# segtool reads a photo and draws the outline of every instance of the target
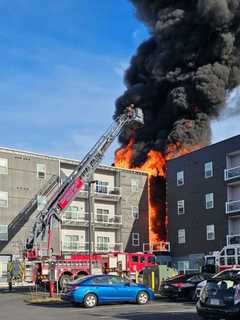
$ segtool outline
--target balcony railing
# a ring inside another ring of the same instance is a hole
[[[89,249],[89,244],[88,242],[70,241],[63,241],[62,244],[62,251],[77,252],[87,252]]]
[[[62,244],[62,251],[75,252],[88,252],[89,248],[89,244],[88,242],[70,241],[63,241]],[[123,244],[121,243],[96,243],[95,246],[95,251],[96,253],[111,252],[122,252],[123,250]]]
[[[100,186],[96,185],[94,189],[95,195],[98,196],[103,196],[120,197],[121,195],[121,189],[120,187],[104,186]]]
[[[224,173],[225,177],[225,181],[226,181],[236,178],[240,177],[240,166],[237,166],[237,167],[226,169],[225,169]]]
[[[121,243],[96,243],[95,247],[95,251],[98,252],[122,252],[123,250],[123,244]]]
[[[65,211],[62,218],[62,223],[66,225],[67,224],[71,224],[75,225],[88,222],[89,220],[89,213],[85,212],[77,212],[73,213],[70,211]]]
[[[238,201],[234,201],[226,202],[226,214],[234,213],[239,212],[240,212],[240,200],[236,200]]]
[[[119,225],[123,224],[122,223],[122,216],[120,215],[114,215],[112,216],[108,214],[99,214],[95,213],[95,223],[102,224]]]
[[[240,245],[240,234],[236,234],[234,235],[227,235],[227,245]]]
[[[162,241],[161,241],[157,243],[144,243],[143,246],[143,252],[147,252],[151,253],[158,252],[170,252],[170,242]]]

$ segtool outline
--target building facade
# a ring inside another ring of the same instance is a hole
[[[171,246],[171,252],[174,260],[179,270],[192,269],[198,269],[202,262],[203,256],[212,252],[220,250],[227,244],[240,243],[240,135],[212,145],[178,158],[168,161],[167,166],[167,203],[169,218],[169,224],[168,235]]]
[[[55,254],[63,253],[64,254],[87,253],[89,248],[89,203],[91,202],[92,235],[91,240],[92,252],[101,252],[124,251],[133,252],[142,251],[143,243],[149,242],[148,200],[147,173],[129,170],[124,170],[109,166],[99,166],[94,175],[91,185],[91,192],[88,191],[88,185],[84,186],[70,206],[63,212],[61,224],[55,222],[53,236],[53,249]],[[41,190],[48,190],[53,180],[55,184],[53,190],[61,183],[53,177],[61,177],[61,182],[70,174],[78,163],[77,161],[4,148],[0,148],[0,255],[9,254],[18,255],[23,248],[36,215],[41,209],[51,193],[46,196]],[[34,204],[26,217],[24,209],[29,203]],[[46,244],[44,240],[38,243],[41,250],[46,250]]]

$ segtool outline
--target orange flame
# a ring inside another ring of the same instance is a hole
[[[198,145],[189,147],[183,147],[180,143],[174,144],[170,144],[167,149],[166,153],[162,153],[158,151],[152,150],[148,151],[147,160],[140,166],[133,166],[133,151],[134,139],[132,138],[126,146],[117,150],[115,154],[115,167],[139,170],[147,172],[149,176],[148,180],[149,208],[149,239],[152,244],[160,242],[167,239],[161,239],[160,235],[156,232],[156,228],[154,228],[158,218],[158,214],[160,209],[163,204],[159,202],[155,199],[151,199],[150,195],[154,187],[153,183],[155,178],[160,177],[166,177],[166,161],[174,158],[180,156],[184,155],[192,151],[201,148]],[[164,226],[165,230],[168,224],[168,217],[165,211]],[[166,230],[162,234],[166,234]]]

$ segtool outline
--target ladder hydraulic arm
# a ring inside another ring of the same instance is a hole
[[[126,108],[124,113],[119,116],[105,133],[101,137],[70,175],[60,186],[45,206],[44,209],[39,212],[37,216],[30,234],[27,240],[26,247],[27,250],[32,250],[39,237],[44,235],[47,229],[49,234],[48,242],[49,250],[51,249],[51,225],[54,218],[61,222],[61,214],[70,204],[84,184],[91,179],[96,169],[108,148],[126,125],[131,125],[138,126],[143,124],[143,114],[141,109],[133,107],[135,105],[131,105]]]

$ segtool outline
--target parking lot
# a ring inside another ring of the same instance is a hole
[[[176,303],[158,300],[145,306],[140,306],[132,304],[109,305],[99,306],[93,309],[78,308],[74,307],[67,303],[59,303],[35,305],[31,305],[25,302],[26,292],[21,290],[15,290],[11,293],[7,292],[7,290],[1,289],[0,292],[0,320],[11,320],[15,319],[20,320],[56,320],[54,319],[63,320],[67,319],[69,320],[82,319],[80,320],[95,319],[118,319],[141,320],[155,319],[162,320],[184,320],[199,319],[195,311],[195,306],[190,303],[186,303],[182,302]]]

